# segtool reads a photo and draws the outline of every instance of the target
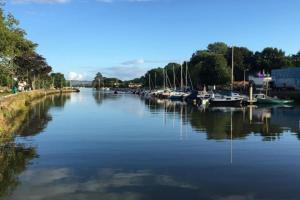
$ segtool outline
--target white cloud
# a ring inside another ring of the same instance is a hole
[[[32,3],[47,4],[62,4],[70,2],[72,0],[12,0],[12,3],[20,4],[25,3]]]
[[[144,59],[134,59],[136,60],[131,60],[123,62],[122,65],[141,65],[145,63]]]
[[[84,75],[74,72],[69,72],[68,76],[68,80],[83,80],[84,76]]]
[[[145,74],[145,73],[148,69],[144,67],[132,66],[116,66],[118,67],[114,67],[102,68],[101,71],[105,77],[114,77],[118,78],[122,80],[129,80],[135,78],[137,78]]]

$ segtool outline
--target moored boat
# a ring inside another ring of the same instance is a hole
[[[233,96],[220,95],[216,94],[217,95],[213,95],[209,102],[210,104],[210,106],[220,106],[224,107],[231,106],[233,107],[240,106],[242,105],[242,101],[243,99],[239,97]]]
[[[294,100],[282,99],[277,98],[279,97],[271,97],[267,96],[264,94],[258,94],[254,95],[255,97],[256,100],[257,98],[257,103],[260,104],[290,104],[294,102]]]

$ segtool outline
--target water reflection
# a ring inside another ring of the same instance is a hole
[[[21,173],[25,170],[27,166],[30,161],[31,160],[37,156],[36,149],[31,147],[27,147],[21,144],[18,144],[11,143],[7,144],[2,144],[0,147],[0,197],[5,196],[11,193],[16,187],[20,182],[18,176]]]
[[[260,107],[234,108],[200,108],[181,102],[173,102],[165,100],[150,100],[127,94],[116,94],[82,90],[82,93],[73,95],[69,103],[70,96],[58,96],[46,99],[35,106],[28,115],[28,122],[20,129],[21,137],[1,150],[0,157],[0,183],[1,199],[17,200],[22,199],[33,200],[72,199],[105,199],[109,200],[162,199],[250,200],[254,199],[267,200],[296,199],[300,195],[298,187],[300,178],[297,172],[300,166],[298,157],[300,152],[298,137],[299,139],[299,107]],[[52,116],[57,118],[46,128]]]
[[[116,100],[122,97],[122,94],[115,94],[112,92],[111,91],[105,92],[97,90],[93,90],[92,93],[96,103],[99,105],[100,105],[106,100]]]
[[[30,109],[27,115],[26,121],[24,122],[17,132],[19,135],[24,136],[30,136],[35,135],[39,133],[46,128],[48,123],[52,120],[52,116],[49,113],[50,108],[61,109],[65,106],[66,102],[71,98],[69,94],[63,94],[61,95],[55,95],[44,98],[44,99],[36,104],[32,107]]]
[[[280,138],[284,132],[290,132],[295,133],[300,140],[300,129],[299,125],[300,113],[300,107],[298,106],[293,107],[289,106],[258,107],[254,106],[235,108],[230,108],[226,107],[222,108],[200,108],[188,105],[183,102],[177,102],[165,100],[148,99],[144,101],[151,113],[156,114],[162,112],[166,115],[165,121],[167,119],[171,120],[177,118],[183,121],[183,124],[189,123],[193,129],[199,132],[207,134],[207,139],[219,140],[230,139],[231,137],[231,124],[232,128],[233,139],[241,139],[245,138],[251,134],[259,135],[263,136],[263,140],[270,141],[275,140]],[[231,115],[232,117],[232,125],[231,122]]]
[[[19,185],[20,181],[18,177],[26,168],[32,159],[38,157],[36,147],[26,144],[15,142],[0,143],[0,197],[5,196],[13,192],[15,188]],[[36,103],[32,106],[27,114],[26,121],[22,125],[17,132],[22,137],[28,136],[32,136],[42,132],[46,127],[48,123],[52,118],[49,112],[50,108],[54,108],[59,109],[63,108],[68,100],[70,99],[70,95],[52,95],[54,96],[47,97]]]
[[[25,196],[27,200],[58,199],[98,199],[113,200],[120,199],[124,200],[147,199],[156,199],[159,195],[152,192],[155,189],[160,188],[163,190],[169,191],[167,196],[172,197],[176,193],[182,197],[190,191],[197,191],[197,186],[178,180],[171,176],[157,173],[147,170],[128,171],[119,169],[99,169],[91,178],[75,177],[71,175],[75,173],[71,169],[65,168],[57,168],[55,169],[46,169],[32,170],[25,172],[20,178],[27,187],[19,188],[10,196],[10,200],[21,199]]]

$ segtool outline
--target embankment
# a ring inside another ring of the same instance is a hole
[[[41,99],[46,96],[62,93],[79,92],[75,89],[66,89],[62,90],[36,90],[28,92],[24,92],[13,95],[10,95],[0,98],[0,141],[8,140],[12,137],[14,132],[18,130],[18,129],[26,119],[26,117],[31,105],[33,105]]]

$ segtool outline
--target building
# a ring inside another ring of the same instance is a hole
[[[272,70],[272,77],[274,86],[278,88],[290,88],[298,90],[300,90],[300,67],[294,67],[292,68],[288,68],[282,69]]]
[[[255,75],[250,75],[248,79],[249,79],[249,83],[255,84],[254,85],[256,88],[256,90],[263,90],[268,87],[269,87],[270,82],[272,81],[272,77],[268,74],[266,74],[263,72],[264,73],[259,73]]]
[[[142,86],[142,84],[138,83],[129,83],[128,87],[131,88],[141,88]]]

